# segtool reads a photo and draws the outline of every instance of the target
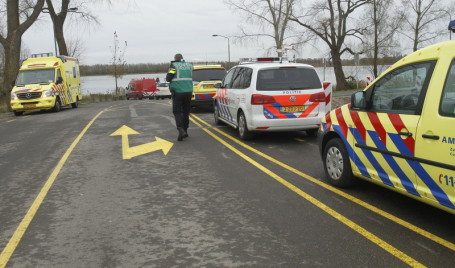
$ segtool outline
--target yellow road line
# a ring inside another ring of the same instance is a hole
[[[248,162],[274,179],[308,201],[328,214],[338,220],[383,249],[407,264],[413,267],[426,267],[416,260],[402,252],[377,236],[360,226],[313,197],[279,176],[273,172],[241,152],[206,128],[202,128],[206,133],[244,159]],[[203,126],[191,117],[191,121],[199,127]],[[193,117],[197,117],[192,114]]]
[[[304,178],[320,186],[345,198],[367,209],[392,221],[429,239],[454,251],[455,251],[455,244],[448,241],[440,237],[422,229],[391,214],[365,202],[340,190],[313,177],[302,172],[267,155],[246,144],[224,132],[216,128],[212,128],[217,132],[235,142],[241,146],[272,162]],[[211,125],[196,116],[192,114],[195,118],[202,122],[206,125],[211,126]]]
[[[110,108],[108,108],[98,113],[91,121],[90,121],[73,142],[67,150],[56,166],[44,185],[36,198],[29,209],[12,236],[6,246],[3,250],[0,256],[0,268],[4,268],[8,262],[22,238],[30,223],[33,219],[35,215],[47,194],[57,177],[63,166],[66,162],[75,147],[90,127],[99,116],[104,112]]]

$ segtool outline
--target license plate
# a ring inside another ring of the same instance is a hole
[[[203,86],[205,87],[203,88],[214,88],[214,85],[212,84],[208,84]]]
[[[24,104],[24,106],[23,104],[24,108],[35,108],[36,106],[36,104]]]
[[[281,107],[281,112],[289,113],[290,112],[304,112],[305,110],[305,106],[284,106],[286,107]]]

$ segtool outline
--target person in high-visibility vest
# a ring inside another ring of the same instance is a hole
[[[172,94],[173,113],[174,115],[178,132],[178,136],[177,140],[181,141],[188,136],[189,118],[191,107],[191,100],[193,91],[192,72],[193,67],[191,64],[184,61],[182,54],[178,53],[174,57],[174,61],[171,61],[170,67],[166,77],[166,80],[170,83],[169,87]]]

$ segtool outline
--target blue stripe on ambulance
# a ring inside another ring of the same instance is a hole
[[[450,208],[455,209],[455,207],[452,203],[447,195],[436,183],[431,177],[421,164],[415,161],[411,160],[407,160],[408,163],[416,173],[418,177],[422,180],[431,192],[435,198],[440,204]],[[401,154],[412,156],[412,154],[404,143],[401,137],[397,134],[389,134],[391,139],[399,150]]]
[[[361,150],[377,172],[379,176],[383,183],[391,187],[395,187],[391,181],[388,175],[374,156],[370,150],[362,148]],[[350,128],[350,130],[354,136],[355,140],[358,144],[365,145],[365,142],[359,132],[356,128]],[[370,131],[368,131],[370,135],[371,135]]]
[[[412,182],[400,167],[393,157],[390,155],[386,154],[382,154],[382,155],[386,161],[398,177],[400,179],[401,183],[404,187],[408,193],[415,195],[420,197],[420,195],[417,191],[413,183]],[[371,138],[375,144],[378,149],[382,150],[387,151],[387,149],[382,140],[380,139],[378,134],[374,131],[368,131]]]
[[[208,100],[212,99],[212,96],[208,94],[203,94],[197,93],[199,94],[195,94],[195,99],[200,100],[205,100],[209,99]]]

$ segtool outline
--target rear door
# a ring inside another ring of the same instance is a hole
[[[416,137],[416,158],[420,161],[415,166],[416,175],[418,180],[418,189],[423,197],[448,208],[455,209],[455,105],[455,59],[447,59],[445,66],[441,62],[440,70],[432,80],[432,89],[427,96],[422,118],[419,123],[418,130]]]

